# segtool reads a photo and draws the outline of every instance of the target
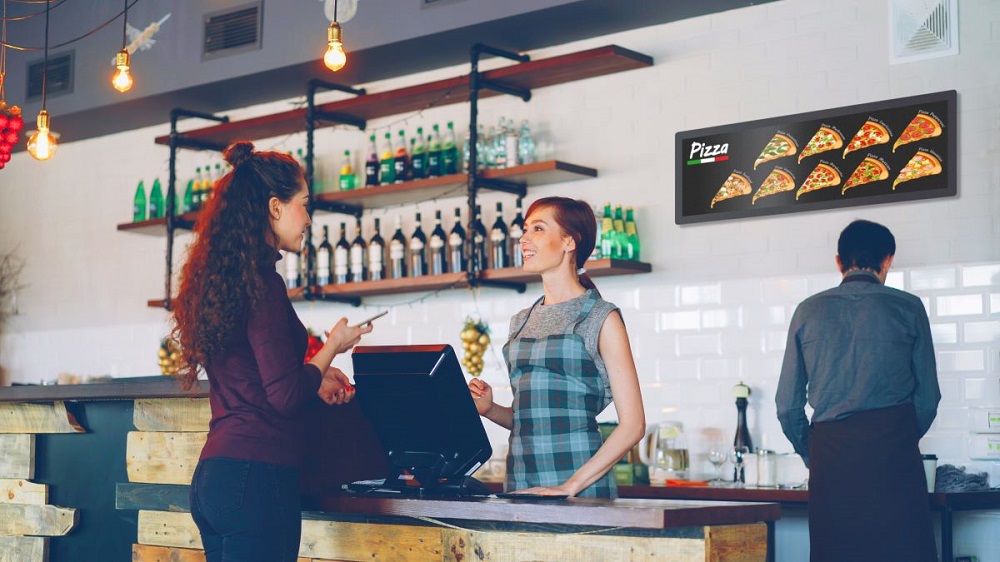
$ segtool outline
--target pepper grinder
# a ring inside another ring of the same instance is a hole
[[[734,482],[745,483],[745,472],[743,455],[753,453],[754,450],[747,422],[746,412],[748,404],[748,398],[751,393],[751,389],[741,381],[741,382],[733,387],[733,395],[736,399],[736,404],[738,416],[736,431],[733,444],[734,450],[734,456],[738,457],[734,463]],[[745,451],[740,448],[746,447]]]

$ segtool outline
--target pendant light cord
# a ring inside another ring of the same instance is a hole
[[[122,49],[125,50],[127,43],[126,44],[127,33],[127,18],[128,4],[128,0],[124,0],[123,20],[122,43]]]
[[[335,24],[338,20],[338,0],[335,0],[334,19]]]
[[[43,71],[42,94],[42,111],[46,109],[47,78],[48,56],[49,32],[49,0],[46,0],[46,9],[44,35],[44,54]]]
[[[2,24],[2,31],[0,31],[0,100],[5,100],[5,89],[6,85],[5,81],[6,73],[6,60],[7,50],[6,46],[7,36],[7,0],[3,0],[2,15],[3,19]]]

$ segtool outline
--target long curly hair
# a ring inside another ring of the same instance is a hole
[[[233,167],[216,184],[194,227],[195,238],[181,273],[180,287],[174,303],[172,337],[181,345],[181,365],[178,373],[185,389],[190,389],[197,379],[199,367],[205,367],[212,358],[223,352],[263,293],[263,274],[274,269],[277,241],[270,220],[268,205],[272,197],[287,203],[298,193],[304,184],[302,168],[290,155],[272,151],[256,152],[250,141],[237,141],[224,150],[223,157]]]

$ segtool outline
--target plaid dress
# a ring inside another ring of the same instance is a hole
[[[586,348],[584,339],[574,331],[588,315],[600,298],[591,290],[589,296],[577,318],[567,326],[565,332],[541,338],[518,337],[531,312],[504,347],[513,391],[513,421],[509,444],[505,490],[510,491],[538,486],[555,486],[563,483],[597,452],[602,442],[595,417],[612,401],[601,374]],[[578,497],[617,498],[617,488],[610,472],[579,493]],[[532,307],[532,312],[543,299],[539,299]]]

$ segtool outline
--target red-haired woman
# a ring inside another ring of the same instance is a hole
[[[512,318],[504,351],[514,395],[511,407],[496,405],[490,385],[477,378],[469,383],[479,414],[510,430],[505,490],[539,494],[613,498],[618,496],[611,468],[644,436],[645,420],[637,374],[622,316],[616,306],[603,300],[583,267],[596,243],[596,220],[587,202],[559,197],[547,197],[534,202],[528,210],[520,246],[524,259],[524,270],[541,274],[544,296]],[[620,423],[603,444],[595,417],[613,401]]]
[[[290,303],[283,280],[274,268],[281,250],[297,252],[310,221],[308,209],[309,196],[300,166],[290,156],[275,152],[255,152],[252,143],[240,140],[226,149],[223,156],[234,168],[219,181],[195,228],[196,237],[184,267],[174,313],[174,335],[182,345],[182,379],[189,389],[202,367],[210,384],[211,419],[209,433],[191,484],[191,512],[201,534],[207,560],[296,561],[301,528],[298,469],[303,453],[303,412],[312,403],[342,404],[352,399],[354,390],[343,373],[330,365],[336,355],[351,349],[371,327],[351,328],[343,318],[333,327],[325,344],[309,362],[304,362],[308,335]]]

